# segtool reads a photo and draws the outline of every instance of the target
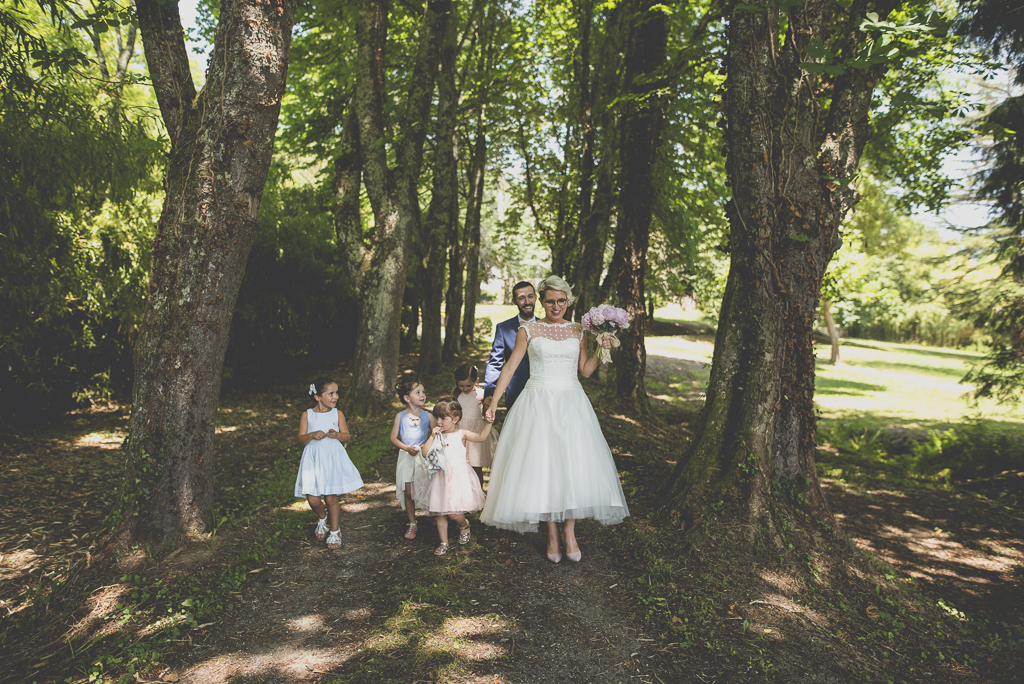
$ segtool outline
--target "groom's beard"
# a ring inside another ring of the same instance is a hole
[[[523,307],[517,307],[519,312],[520,317],[525,320],[530,319],[534,317],[534,313],[535,305],[530,304]]]

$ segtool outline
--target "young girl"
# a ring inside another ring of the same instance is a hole
[[[483,417],[483,389],[478,386],[478,371],[475,365],[467,363],[458,367],[454,373],[456,385],[451,394],[456,397],[462,409],[463,417],[460,424],[463,429],[478,432],[482,431],[486,423]],[[474,468],[482,488],[483,482],[483,467],[490,467],[492,456],[491,439],[480,443],[467,443],[467,461]]]
[[[466,443],[479,443],[486,440],[491,428],[490,423],[486,423],[482,431],[476,432],[459,429],[459,422],[462,417],[461,406],[455,398],[445,398],[438,401],[433,408],[433,413],[438,422],[423,447],[424,453],[428,452],[435,439],[441,441],[445,451],[445,469],[437,471],[430,475],[429,481],[421,498],[425,507],[434,515],[441,544],[435,549],[435,555],[445,555],[448,550],[448,523],[449,517],[457,523],[459,530],[459,544],[467,544],[470,539],[470,525],[463,513],[480,510],[484,506],[485,497],[477,477],[466,459]]]
[[[350,434],[343,413],[336,408],[338,400],[338,385],[326,377],[318,377],[309,386],[308,393],[316,405],[301,415],[297,439],[304,448],[294,490],[296,498],[305,497],[319,520],[316,529],[316,538],[326,539],[327,548],[336,549],[341,546],[340,531],[340,508],[338,496],[361,488],[363,484],[360,475],[348,456],[343,443],[349,440]],[[326,515],[321,497],[326,501]]]
[[[399,381],[396,385],[396,392],[406,408],[395,416],[390,440],[399,450],[396,468],[396,497],[400,502],[408,517],[408,525],[405,535],[406,539],[415,539],[418,530],[415,514],[416,507],[413,496],[413,475],[416,457],[419,453],[420,446],[426,442],[431,430],[436,425],[433,416],[423,410],[426,400],[425,390],[422,384],[410,377]]]

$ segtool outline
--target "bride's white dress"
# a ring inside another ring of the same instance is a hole
[[[596,415],[577,377],[579,352],[583,329],[576,323],[553,325],[537,321],[523,324],[527,331],[531,376],[506,418],[493,458],[486,503],[480,518],[484,524],[520,532],[537,531],[538,522],[593,518],[605,524],[619,524],[629,513],[613,457],[601,431]]]

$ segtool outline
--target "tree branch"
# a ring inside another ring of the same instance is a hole
[[[176,0],[171,0],[161,3],[156,0],[138,0],[137,5],[140,30],[144,39],[144,52],[164,122],[173,143],[177,141],[184,114],[191,106],[196,96],[196,89],[191,77],[188,54],[184,40],[184,34]]]

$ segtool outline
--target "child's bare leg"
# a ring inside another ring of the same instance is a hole
[[[338,495],[325,495],[328,517],[329,530],[333,531],[339,529],[340,525],[340,505]]]
[[[444,515],[438,515],[434,517],[437,528],[440,541],[443,545],[448,543],[448,516]]]
[[[325,511],[323,503],[320,496],[316,495],[307,495],[307,502],[314,513],[322,520],[327,515]]]
[[[476,473],[482,489],[483,486],[484,478],[483,468],[479,466],[474,466],[473,468]]]
[[[408,481],[405,485],[405,492],[404,496],[405,502],[405,506],[409,524],[412,525],[416,525],[416,518],[415,513],[416,509],[414,499],[413,501],[412,487],[412,483]]]
[[[460,528],[465,528],[469,524],[466,519],[465,515],[462,512],[457,514],[449,514],[448,516],[451,520],[455,521]]]

